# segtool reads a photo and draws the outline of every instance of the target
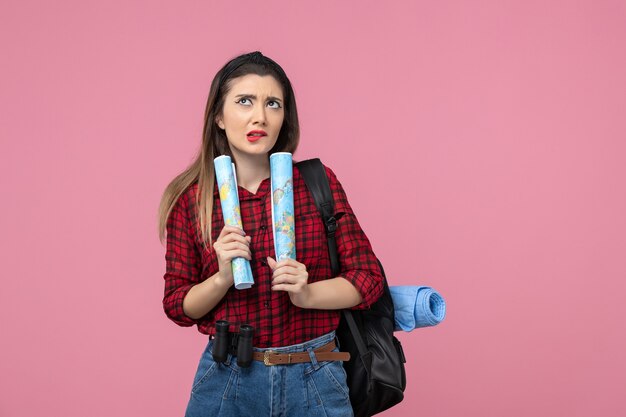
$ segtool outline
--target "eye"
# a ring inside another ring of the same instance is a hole
[[[272,104],[273,102],[273,105],[270,105],[271,108],[278,109],[283,107],[276,101],[271,100],[271,101],[268,102],[268,104]]]
[[[244,97],[235,102],[238,103],[239,103],[243,105],[248,105],[244,103],[244,101],[249,102],[250,100],[248,98]]]

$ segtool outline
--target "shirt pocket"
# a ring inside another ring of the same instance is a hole
[[[308,270],[320,262],[324,257],[328,258],[328,248],[324,225],[321,216],[318,212],[307,213],[296,218],[295,222],[296,246],[296,259],[300,262],[306,265]]]

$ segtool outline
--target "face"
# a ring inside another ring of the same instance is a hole
[[[234,157],[266,156],[277,141],[284,118],[284,101],[282,87],[274,77],[268,75],[264,76],[249,74],[231,80],[231,87],[224,100],[222,114],[216,117],[216,124],[225,131],[230,147]]]

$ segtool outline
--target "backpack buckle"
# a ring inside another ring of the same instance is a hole
[[[328,232],[332,234],[333,234],[336,232],[337,228],[337,220],[333,215],[326,220],[326,224]]]

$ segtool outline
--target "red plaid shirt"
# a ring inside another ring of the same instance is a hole
[[[182,307],[184,298],[191,287],[218,272],[218,262],[214,249],[203,250],[195,207],[197,182],[193,183],[181,196],[173,208],[167,223],[167,236],[165,286],[163,302],[165,314],[179,326],[197,325],[200,333],[213,335],[216,320],[226,320],[232,323],[249,323],[255,328],[254,347],[276,347],[302,343],[336,329],[340,318],[340,310],[303,309],[292,305],[287,292],[271,290],[271,270],[265,259],[268,255],[274,258],[270,193],[271,184],[268,178],[261,182],[255,195],[242,187],[238,187],[244,231],[253,238],[250,245],[252,256],[251,266],[255,283],[250,289],[236,290],[233,285],[215,308],[197,321],[185,315]],[[330,168],[326,168],[337,211],[345,213],[338,222],[336,235],[341,271],[339,275],[350,281],[362,295],[364,301],[352,309],[365,309],[378,299],[383,292],[382,275],[369,241],[359,224],[349,204],[343,188]],[[310,283],[331,278],[330,260],[323,222],[312,198],[298,170],[294,168],[294,196],[296,239],[296,259],[306,265]],[[211,237],[216,240],[224,225],[218,189],[215,187]]]

